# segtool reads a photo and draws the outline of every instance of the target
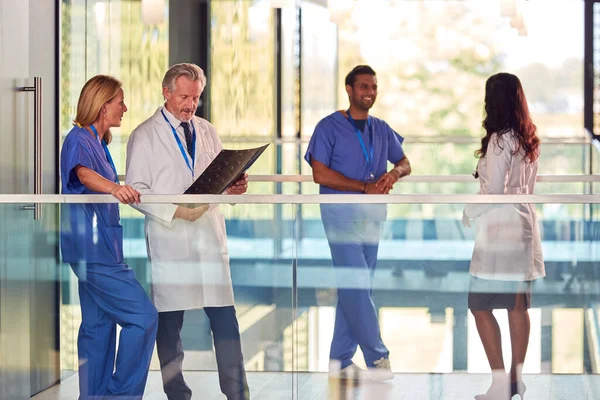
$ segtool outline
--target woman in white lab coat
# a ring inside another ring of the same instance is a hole
[[[509,399],[517,393],[522,397],[525,390],[521,375],[521,371],[527,350],[530,328],[528,310],[530,306],[532,281],[545,275],[539,228],[534,204],[470,204],[464,208],[463,223],[468,227],[474,219],[476,227],[475,244],[470,268],[471,280],[468,302],[493,374],[492,385],[486,394],[478,395],[475,399]],[[475,153],[479,158],[476,175],[480,182],[480,194],[533,194],[538,168],[538,159],[540,152],[540,141],[536,134],[536,127],[530,118],[526,99],[519,79],[512,74],[500,73],[489,78],[486,83],[484,128],[487,134],[481,139],[481,148]],[[495,309],[508,309],[512,355],[510,374],[506,374],[502,354],[500,328],[492,312]]]
[[[157,348],[163,379],[164,390],[169,399],[191,399],[191,390],[184,380],[182,371],[183,347],[180,334],[186,309],[204,309],[210,321],[217,361],[221,390],[229,400],[244,400],[249,398],[241,348],[239,328],[235,310],[226,239],[225,222],[218,205],[202,206],[191,208],[170,204],[142,204],[138,207],[145,215],[145,232],[147,249],[152,268],[151,297],[159,313]],[[172,66],[165,75],[162,86],[165,104],[132,132],[127,147],[127,183],[143,194],[182,194],[206,168],[223,148],[214,127],[207,121],[194,115],[200,96],[206,84],[204,72],[197,65],[184,63]],[[226,191],[230,194],[243,194],[247,187],[247,177],[245,176]]]

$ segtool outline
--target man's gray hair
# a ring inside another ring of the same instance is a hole
[[[201,91],[203,91],[206,85],[207,79],[203,71],[200,67],[195,64],[191,63],[182,63],[173,65],[169,68],[164,77],[162,83],[162,87],[166,87],[169,91],[169,92],[173,92],[175,85],[175,80],[181,76],[184,76],[193,81],[199,81],[201,85]]]

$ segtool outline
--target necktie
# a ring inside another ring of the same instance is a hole
[[[186,142],[186,146],[188,151],[188,153],[190,156],[194,153],[192,132],[190,131],[190,127],[188,122],[181,122],[181,124],[180,124],[183,128]]]

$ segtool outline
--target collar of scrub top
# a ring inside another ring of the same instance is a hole
[[[182,155],[186,163],[192,174],[192,178],[194,175],[195,160],[196,138],[196,134],[195,127],[193,123],[193,119],[187,122],[192,126],[192,154],[190,154],[191,160],[191,165],[186,151],[184,148],[175,128],[171,123],[167,117],[164,111],[164,106],[161,110],[162,115],[165,120],[171,128],[175,139]]]
[[[114,181],[118,184],[119,184],[118,173],[117,175],[116,167],[109,151],[107,145],[106,141],[104,139],[100,140],[98,133],[96,129],[93,124],[90,127],[98,141],[101,142],[104,152],[109,163],[112,169],[115,174],[115,179]]]
[[[358,138],[361,147],[366,160],[370,175],[369,175],[368,179],[374,179],[373,161],[374,153],[374,129],[371,122],[371,118],[372,117],[368,116],[367,121],[367,125],[369,133],[370,143],[370,150],[368,154],[362,136],[362,132],[358,128],[354,120],[350,114],[349,108],[346,112],[347,118],[352,125]]]

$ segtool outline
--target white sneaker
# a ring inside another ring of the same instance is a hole
[[[371,379],[378,381],[387,381],[394,378],[393,372],[392,374],[389,359],[382,358],[374,362],[375,366],[376,367],[369,370],[370,375]]]
[[[361,380],[366,378],[367,371],[364,370],[353,363],[342,369],[330,368],[329,373],[329,377],[334,379],[351,380]]]

